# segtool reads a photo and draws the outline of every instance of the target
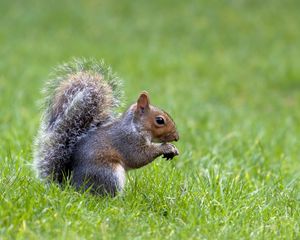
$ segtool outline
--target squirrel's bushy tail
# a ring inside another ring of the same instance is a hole
[[[60,182],[63,180],[64,174],[68,171],[68,167],[74,146],[81,137],[88,131],[94,127],[102,124],[114,117],[114,109],[120,105],[120,98],[122,94],[119,86],[120,82],[117,76],[113,74],[110,68],[105,65],[103,61],[98,62],[92,59],[75,59],[71,62],[60,66],[55,69],[52,79],[47,83],[44,93],[45,93],[44,112],[40,128],[37,136],[35,140],[34,161],[39,176],[44,179],[48,179]]]

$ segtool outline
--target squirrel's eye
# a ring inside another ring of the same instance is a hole
[[[163,118],[158,116],[157,118],[156,116],[156,123],[159,125],[164,125],[165,123],[164,119]]]

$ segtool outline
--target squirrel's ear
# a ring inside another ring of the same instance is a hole
[[[142,112],[140,113],[142,113],[146,110],[149,109],[150,102],[148,94],[146,91],[142,91],[137,101],[137,110]]]

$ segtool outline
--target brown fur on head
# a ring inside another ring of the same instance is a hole
[[[147,92],[143,91],[140,95],[135,106],[135,117],[137,121],[139,121],[142,126],[143,130],[148,132],[151,136],[151,141],[164,143],[168,142],[177,141],[179,140],[179,135],[176,129],[176,125],[168,113],[154,106],[150,105],[150,100]]]

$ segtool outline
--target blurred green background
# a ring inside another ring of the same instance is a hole
[[[203,239],[226,238],[246,239],[253,238],[299,238],[299,211],[300,129],[299,125],[300,79],[300,1],[270,1],[143,1],[12,1],[0,0],[0,7],[0,160],[1,171],[0,220],[0,236],[11,238],[59,237],[64,238],[159,238],[199,238]],[[150,94],[152,103],[170,112],[177,124],[181,137],[178,147],[182,155],[170,163],[159,160],[144,169],[129,173],[126,195],[116,199],[101,199],[78,195],[70,190],[62,190],[53,186],[49,189],[40,184],[31,170],[31,145],[39,124],[40,116],[39,102],[42,87],[53,67],[60,63],[68,61],[74,57],[91,57],[105,60],[123,80],[126,98],[125,107],[135,101],[140,91],[147,90]],[[74,208],[72,212],[67,206],[71,201]],[[61,207],[52,203],[61,200]],[[48,215],[43,212],[50,208]]]

